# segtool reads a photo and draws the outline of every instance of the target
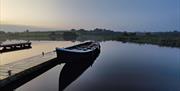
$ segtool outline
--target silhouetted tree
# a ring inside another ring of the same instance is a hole
[[[29,33],[29,29],[25,29],[27,30],[25,32]]]
[[[146,32],[145,34],[146,36],[150,36],[152,34],[150,32]]]
[[[74,32],[76,31],[76,29],[72,29],[69,31]]]
[[[123,33],[124,36],[128,36],[128,34],[125,30]]]
[[[79,29],[78,32],[86,32],[86,30],[84,29]]]
[[[179,31],[175,30],[173,32],[177,33]]]
[[[136,36],[136,32],[132,32],[128,34],[131,36]]]
[[[56,40],[56,33],[55,32],[51,32],[49,35],[49,38],[53,40]]]
[[[5,32],[4,31],[0,31],[0,34],[5,34]]]
[[[62,35],[64,40],[75,40],[76,39],[78,35],[74,32],[64,32]]]

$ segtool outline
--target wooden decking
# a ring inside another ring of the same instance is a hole
[[[3,87],[8,85],[9,84],[14,82],[15,81],[19,79],[21,79],[27,75],[31,75],[32,74],[38,70],[39,70],[49,65],[52,65],[53,63],[54,66],[58,63],[56,59],[56,52],[52,51],[52,52],[45,53],[44,55],[41,54],[39,55],[24,59],[11,63],[3,65],[0,65],[0,88],[4,88]]]

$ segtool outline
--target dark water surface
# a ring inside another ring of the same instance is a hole
[[[71,66],[65,68],[70,70],[74,73],[81,73],[76,77],[77,79],[72,80],[72,83],[66,87],[65,91],[180,91],[180,49],[176,48],[160,47],[153,45],[143,45],[127,43],[123,43],[114,41],[109,41],[105,42],[101,42],[101,52],[99,56],[92,65],[86,65],[80,68],[80,64],[74,66],[73,64],[72,68],[79,67],[75,70],[71,70]],[[59,81],[60,72],[65,64],[62,64],[55,67],[34,79],[25,84],[17,89],[15,91],[58,91],[59,83],[64,83]],[[73,78],[71,77],[77,74],[71,74],[64,77],[71,79]]]

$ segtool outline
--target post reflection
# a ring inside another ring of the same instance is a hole
[[[79,77],[91,66],[92,66],[96,59],[99,55],[100,54],[100,50],[97,51],[99,52],[96,52],[94,56],[90,58],[88,58],[85,60],[79,61],[75,60],[72,62],[66,63],[60,73],[59,80],[59,91],[62,91],[69,85]]]

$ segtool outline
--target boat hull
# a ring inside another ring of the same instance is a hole
[[[70,52],[68,48],[74,49],[72,47],[68,47],[67,49],[65,48],[61,49],[63,48],[56,48],[57,58],[62,62],[79,62],[80,61],[81,62],[86,60],[91,59],[95,57],[96,57],[97,53],[98,55],[100,51],[100,47],[99,43],[93,48],[95,49],[87,51],[81,52],[71,51]],[[75,48],[83,45],[84,44],[81,44],[73,46],[74,48],[75,50]]]

